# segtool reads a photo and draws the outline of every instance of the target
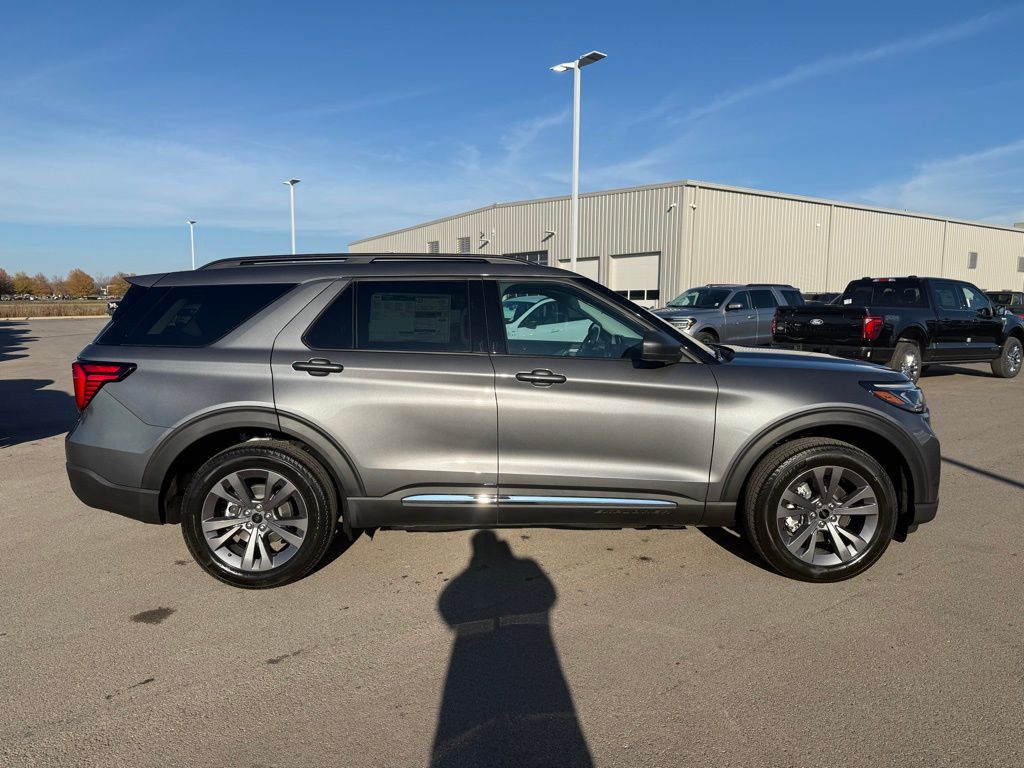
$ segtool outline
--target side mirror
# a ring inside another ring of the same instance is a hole
[[[978,310],[979,315],[984,318],[989,318],[993,316],[993,311],[988,307],[984,307]]]
[[[742,303],[734,302],[727,305],[726,308],[727,311],[734,311],[742,309],[743,307]]]
[[[681,355],[681,345],[671,338],[656,331],[649,331],[644,334],[640,359],[645,362],[675,363],[679,362]]]

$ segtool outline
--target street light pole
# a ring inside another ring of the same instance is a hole
[[[186,220],[189,226],[190,232],[191,256],[192,268],[193,272],[195,269],[195,249],[194,230],[194,226],[197,222],[194,220]]]
[[[577,268],[579,233],[579,157],[581,68],[607,57],[602,52],[592,51],[582,55],[579,59],[550,67],[555,72],[573,71],[573,122],[572,145],[572,175],[570,209],[570,268],[574,273]]]
[[[291,224],[291,251],[292,255],[296,255],[295,209],[295,185],[299,183],[299,179],[293,178],[283,183],[289,186],[290,190],[290,202]]]

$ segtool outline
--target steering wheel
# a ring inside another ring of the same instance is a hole
[[[607,345],[607,335],[603,330],[600,325],[596,323],[592,323],[589,328],[585,337],[580,346],[577,354],[585,356],[596,356],[604,350]]]

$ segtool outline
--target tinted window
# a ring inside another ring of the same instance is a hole
[[[621,359],[635,357],[642,345],[643,327],[617,310],[574,286],[563,283],[522,283],[502,282],[500,288],[508,354],[518,355]],[[535,299],[534,308],[516,318],[507,307],[525,296]]]
[[[695,288],[685,292],[668,303],[672,307],[688,307],[712,309],[720,307],[730,293],[730,289],[714,288]],[[623,296],[626,292],[618,291]]]
[[[987,297],[979,290],[969,285],[961,285],[960,287],[964,296],[964,302],[968,309],[977,310],[990,308],[990,303]]]
[[[750,297],[746,291],[741,291],[735,293],[729,300],[728,308],[738,304],[739,306],[733,308],[736,310],[750,310],[751,308]]]
[[[776,308],[778,304],[772,291],[767,289],[756,289],[750,291],[754,307],[758,309]]]
[[[927,307],[928,303],[921,283],[917,281],[905,280],[853,283],[849,285],[838,303],[842,305],[864,307]]]
[[[97,340],[98,344],[193,347],[205,346],[217,340],[236,328],[293,286],[282,284],[242,284],[238,285],[222,285],[143,288],[139,286],[132,286],[113,316],[111,324]]]
[[[466,281],[364,281],[357,284],[357,349],[371,350],[438,352],[471,352],[471,333],[468,288]]]
[[[308,330],[303,338],[304,343],[308,346],[315,349],[351,349],[353,345],[354,288],[350,286],[344,290],[318,318]]]
[[[787,290],[783,289],[781,293],[788,306],[801,306],[805,304],[803,296],[797,290]]]
[[[948,310],[958,310],[962,308],[961,301],[961,293],[956,285],[948,283],[935,283],[933,287],[933,291],[936,307]]]

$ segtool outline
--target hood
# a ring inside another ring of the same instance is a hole
[[[699,317],[722,313],[723,309],[721,308],[672,307],[665,307],[653,311],[653,313],[663,318],[678,317]]]
[[[875,381],[907,381],[903,374],[881,365],[864,361],[847,359],[819,353],[781,349],[743,347],[730,345],[723,345],[734,351],[734,357],[724,364],[735,366],[771,368],[784,368],[804,370],[844,372],[865,377]]]

